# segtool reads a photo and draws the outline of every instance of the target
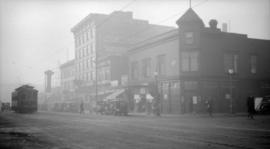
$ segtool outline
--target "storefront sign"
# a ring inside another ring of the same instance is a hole
[[[144,88],[140,88],[140,94],[145,94],[146,93],[146,89]]]
[[[231,95],[229,94],[225,94],[225,99],[231,99]]]
[[[192,98],[193,104],[197,104],[198,103],[198,99],[197,96],[193,96]]]

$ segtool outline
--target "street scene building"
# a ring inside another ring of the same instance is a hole
[[[222,31],[218,26],[218,22],[214,19],[209,20],[209,26],[205,24],[197,13],[190,7],[176,22],[178,28],[150,24],[144,20],[133,19],[132,12],[116,11],[108,15],[102,14],[90,14],[71,29],[74,36],[75,46],[75,59],[62,65],[61,67],[61,86],[63,90],[73,90],[77,100],[92,103],[92,101],[105,99],[108,95],[113,94],[117,96],[115,92],[121,93],[118,89],[124,89],[129,101],[129,110],[137,112],[147,112],[148,102],[157,99],[161,113],[172,113],[176,114],[185,113],[198,113],[205,112],[205,103],[211,100],[213,103],[213,111],[217,112],[226,113],[242,112],[246,110],[246,98],[249,96],[264,96],[268,94],[270,90],[269,66],[267,65],[267,61],[270,57],[269,49],[270,41],[250,38],[245,34],[231,33],[227,31],[226,24],[222,24]]]
[[[67,92],[70,91],[74,91],[75,88],[74,83],[75,78],[74,71],[74,60],[71,60],[65,63],[60,66],[61,80],[60,79],[62,89]]]
[[[241,34],[224,32],[217,28],[217,21],[213,19],[209,21],[209,27],[206,27],[204,23],[196,13],[190,8],[184,15],[177,20],[178,29],[173,30],[144,41],[129,49],[129,73],[130,87],[134,88],[132,93],[144,96],[147,92],[151,92],[151,83],[157,84],[161,95],[161,107],[163,113],[178,113],[203,112],[205,108],[205,102],[210,99],[213,100],[215,112],[245,112],[246,98],[251,95],[256,96],[264,96],[268,94],[270,90],[269,85],[269,73],[270,68],[266,63],[270,57],[270,53],[269,49],[270,41],[248,38],[247,35]]]
[[[149,0],[109,0],[105,1],[89,0],[38,1],[0,0],[0,115],[0,149],[150,149],[270,149],[270,27],[270,0],[236,0],[232,1],[222,0]]]
[[[134,19],[131,12],[116,11],[108,15],[102,14],[90,14],[87,16],[71,29],[72,33],[74,34],[75,48],[75,58],[74,62],[75,72],[74,74],[75,78],[75,85],[77,88],[76,92],[80,93],[83,100],[91,100],[95,98],[103,98],[105,93],[112,92],[112,87],[119,88],[120,85],[127,84],[128,66],[127,67],[128,62],[126,53],[128,48],[129,47],[136,42],[172,29],[172,27],[169,27],[149,24],[148,21],[142,20]],[[137,33],[142,30],[146,30],[143,35]],[[96,94],[103,96],[101,97],[96,97]]]

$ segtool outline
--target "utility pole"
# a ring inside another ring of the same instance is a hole
[[[233,69],[229,69],[228,71],[229,75],[230,87],[230,111],[233,115],[233,98],[232,96],[233,92],[232,94],[233,90],[232,77],[233,73],[234,75],[234,70]]]
[[[95,89],[96,103],[98,100],[98,65],[97,67],[98,63],[98,61],[97,54],[98,56],[97,52],[97,48],[96,51],[95,58],[96,56],[95,61]]]

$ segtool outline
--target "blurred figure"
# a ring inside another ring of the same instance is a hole
[[[152,112],[152,102],[154,98],[149,92],[146,96],[146,110],[148,115],[150,115]]]
[[[139,104],[141,100],[141,99],[140,95],[136,94],[134,95],[135,105],[135,111],[133,112],[139,112]]]
[[[249,96],[247,99],[247,104],[248,114],[248,118],[254,119],[254,117],[253,116],[255,111],[254,106],[255,102],[254,101],[254,97],[253,96]]]
[[[160,110],[161,107],[160,98],[158,94],[157,97],[155,97],[153,101],[152,108],[153,114],[157,116],[161,116],[161,108]]]
[[[213,111],[212,112],[213,104],[212,98],[208,98],[206,102],[207,110],[208,113],[210,117],[212,117],[212,113]]]
[[[84,113],[84,105],[83,101],[81,101],[80,106],[80,114]]]

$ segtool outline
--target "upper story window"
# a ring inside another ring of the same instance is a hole
[[[233,70],[234,73],[237,73],[238,71],[239,56],[238,55],[233,53],[228,53],[230,54],[224,54],[224,72],[227,73],[228,73],[229,70]]]
[[[135,61],[131,63],[131,78],[134,79],[138,79],[139,77],[139,66],[137,61]]]
[[[185,44],[193,44],[194,42],[194,32],[185,32]]]
[[[144,78],[150,77],[151,75],[151,58],[145,58],[147,59],[143,59],[142,64],[142,74]]]
[[[157,58],[157,71],[159,75],[165,75],[166,73],[166,55],[158,55]]]
[[[89,34],[88,33],[89,31],[87,29],[86,34],[86,41],[90,40],[89,39]]]
[[[181,66],[183,67],[181,67],[183,72],[185,72],[198,71],[199,67],[199,52],[197,51],[191,51],[187,52],[182,52],[181,57]]]
[[[250,58],[250,73],[252,74],[256,74],[257,72],[257,55],[251,55]]]

